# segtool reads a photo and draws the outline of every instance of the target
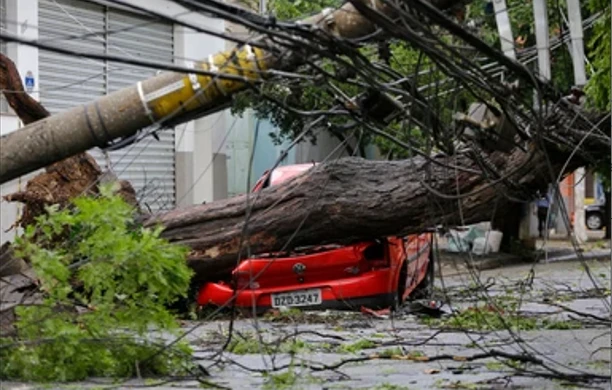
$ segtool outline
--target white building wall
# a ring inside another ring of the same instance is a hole
[[[7,31],[27,39],[38,39],[38,0],[7,0],[6,7]],[[25,75],[28,71],[32,72],[36,83],[31,96],[38,100],[38,49],[12,43],[7,43],[7,54],[15,63],[21,75]],[[0,203],[0,243],[13,240],[16,232],[12,227],[16,221],[21,208],[19,204],[6,202],[2,199]],[[5,135],[21,127],[21,120],[9,109],[9,113],[0,113],[0,135]],[[30,175],[11,181],[0,186],[0,195],[3,196],[23,189],[28,178],[35,174]]]
[[[177,168],[183,168],[181,172],[177,172],[177,199],[179,205],[185,205],[209,202],[215,199],[215,164],[224,163],[223,156],[215,156],[215,151],[219,149],[219,143],[225,128],[225,112],[222,111],[199,119],[177,127]],[[221,39],[210,36],[182,26],[175,26],[175,40],[177,56],[185,58],[186,60],[177,59],[178,64],[185,65],[187,60],[205,60],[208,56],[224,49],[224,43]],[[210,18],[195,14],[189,14],[184,18],[180,18],[191,23],[222,32],[224,28],[224,21]]]

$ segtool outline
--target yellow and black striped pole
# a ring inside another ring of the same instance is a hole
[[[228,96],[246,88],[248,84],[260,82],[269,68],[274,64],[274,58],[259,48],[244,45],[239,48],[212,55],[205,61],[190,63],[193,73],[166,72],[100,98],[92,102],[46,118],[0,138],[0,184],[94,147],[106,145],[110,142],[133,134],[138,130],[169,119],[176,123],[193,111],[213,109]]]

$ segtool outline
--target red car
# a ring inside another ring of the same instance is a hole
[[[350,246],[332,245],[294,249],[290,254],[266,254],[250,258],[240,263],[232,273],[232,279],[203,285],[198,293],[198,305],[230,306],[233,298],[235,307],[246,309],[256,307],[258,314],[271,308],[288,307],[298,307],[304,309],[343,309],[358,310],[362,307],[373,309],[396,308],[410,297],[424,297],[433,284],[434,268],[431,246],[432,233],[402,237],[389,237],[378,240],[362,242]],[[301,164],[275,168],[266,181],[267,171],[256,184],[252,192],[280,183],[313,167],[313,164]]]

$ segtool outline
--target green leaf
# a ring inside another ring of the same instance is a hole
[[[13,340],[0,340],[0,345],[5,344],[13,347],[0,348],[0,378],[33,381],[66,381],[81,380],[91,376],[123,377],[133,375],[137,361],[142,374],[170,375],[183,372],[190,365],[190,351],[186,344],[180,344],[161,354],[148,333],[151,327],[166,333],[178,330],[176,321],[167,309],[167,305],[187,293],[192,273],[186,264],[187,248],[171,244],[160,237],[161,228],[130,230],[134,223],[134,210],[117,195],[112,187],[104,187],[97,198],[79,197],[67,209],[50,208],[49,213],[38,218],[36,224],[27,228],[24,235],[15,241],[15,252],[30,259],[45,294],[42,306],[16,307],[19,343],[15,344]],[[78,301],[86,310],[81,313],[65,309],[71,306]],[[74,269],[70,268],[76,261],[80,265]]]

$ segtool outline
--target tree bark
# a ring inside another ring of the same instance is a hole
[[[501,208],[496,207],[492,221],[492,228],[501,231],[503,235],[500,250],[502,251],[509,252],[513,250],[512,243],[517,241],[519,239],[522,210],[525,206],[523,203],[509,201]]]
[[[148,222],[165,225],[163,236],[173,242],[185,244],[193,248],[188,260],[198,279],[223,278],[236,264],[239,255],[244,257],[248,251],[255,253],[281,250],[287,244],[289,248],[313,244],[346,243],[379,237],[419,232],[442,223],[448,225],[473,223],[491,219],[493,205],[500,191],[509,191],[504,185],[489,186],[483,175],[454,171],[432,163],[423,158],[387,162],[371,161],[358,158],[346,158],[312,168],[308,173],[280,185],[263,190],[259,195],[250,194],[250,200],[253,205],[248,224],[243,225],[248,211],[246,195],[209,204],[171,211]],[[546,180],[544,163],[537,155],[517,152],[508,158],[498,154],[496,164],[504,173],[519,168],[513,180],[522,180],[529,188],[530,183],[539,183]],[[440,164],[453,164],[473,170],[479,167],[467,155],[436,158]],[[447,195],[477,193],[459,201],[436,197],[427,189],[427,185]],[[499,199],[498,207],[505,207],[507,203]]]
[[[44,118],[50,115],[48,111],[39,103],[28,94],[25,91],[15,64],[4,54],[0,53],[0,86],[9,105],[24,124],[28,124]]]
[[[249,194],[208,204],[174,210],[146,221],[145,225],[162,224],[165,228],[163,236],[173,242],[188,245],[192,249],[188,261],[195,273],[195,281],[203,281],[225,277],[234,266],[249,253],[273,252],[301,246],[329,243],[347,243],[379,237],[415,233],[442,224],[450,225],[474,223],[492,219],[493,207],[506,211],[510,206],[509,197],[526,199],[545,183],[551,181],[551,174],[559,174],[569,152],[552,144],[544,151],[531,144],[526,153],[516,148],[510,153],[494,152],[489,155],[470,151],[452,156],[439,155],[429,159],[419,157],[401,161],[370,161],[358,158],[347,158],[316,166],[303,174],[277,186],[267,188],[257,194]],[[593,138],[586,141],[584,150],[601,155],[609,153],[610,139]],[[549,130],[568,139],[572,137],[571,132],[563,133],[563,123],[569,123],[566,118],[558,122],[549,121]],[[581,158],[573,158],[565,168],[566,174],[585,163]],[[485,175],[481,173],[479,159],[492,169]],[[457,194],[462,194],[461,199],[452,199]],[[500,181],[494,177],[508,177]]]

